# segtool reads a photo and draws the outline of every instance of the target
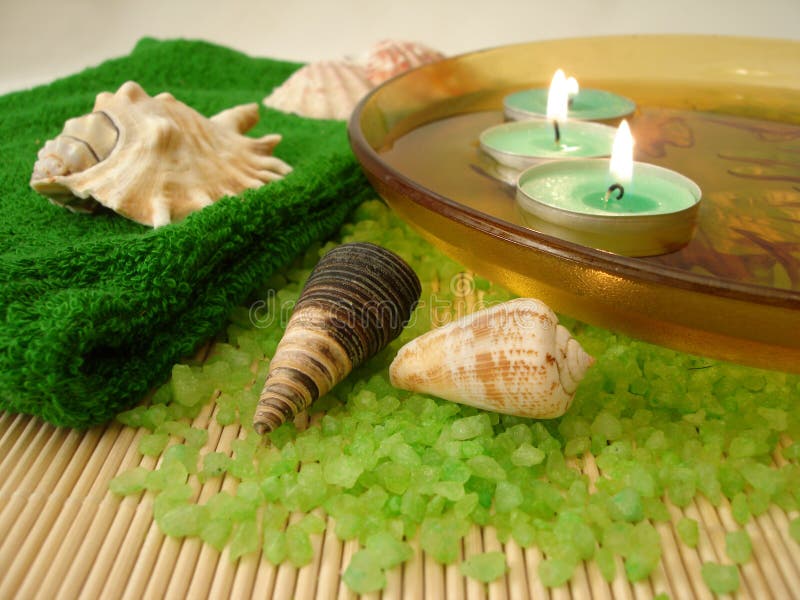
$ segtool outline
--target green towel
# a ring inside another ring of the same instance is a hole
[[[284,135],[274,154],[295,168],[284,180],[218,202],[178,223],[154,230],[109,212],[83,216],[55,206],[28,186],[39,147],[60,133],[66,119],[91,112],[96,93],[115,90],[128,79],[139,82],[150,95],[166,91],[207,116],[238,104],[258,102],[297,69],[301,64],[254,58],[204,42],[143,39],[131,54],[39,88],[0,96],[0,410],[37,415],[53,424],[81,428],[104,422],[141,399],[152,386],[165,380],[172,365],[219,331],[232,307],[244,301],[252,289],[314,242],[334,233],[355,205],[371,192],[348,146],[345,122],[306,119],[261,107],[261,122],[247,134],[256,137],[274,132]]]

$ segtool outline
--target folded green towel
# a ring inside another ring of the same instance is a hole
[[[112,213],[81,215],[57,207],[28,187],[38,149],[48,140],[59,134],[66,119],[91,112],[96,93],[115,90],[128,79],[139,82],[150,95],[166,91],[207,116],[241,103],[258,102],[301,65],[251,57],[205,42],[144,40],[127,56],[44,86],[0,97],[0,395],[0,409],[39,416],[56,425],[85,427],[100,423],[141,399],[153,385],[165,379],[172,365],[218,331],[232,307],[244,301],[248,293],[313,242],[332,234],[370,190],[348,146],[345,122],[306,119],[261,107],[261,121],[248,135],[256,137],[272,132],[284,135],[274,154],[289,163],[295,170],[283,180],[220,201],[179,223],[153,230]]]

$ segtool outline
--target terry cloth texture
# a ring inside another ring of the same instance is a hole
[[[30,188],[29,181],[39,148],[60,133],[66,119],[91,112],[97,92],[116,91],[126,80],[138,81],[151,96],[166,90],[207,117],[237,104],[259,102],[301,64],[254,58],[204,42],[143,39],[130,55],[41,87],[0,97],[0,390],[0,410],[36,415],[53,424],[81,428],[104,422],[141,399],[151,387],[165,380],[172,365],[219,331],[233,306],[244,301],[257,285],[314,242],[334,233],[354,207],[371,192],[348,146],[345,122],[306,119],[261,107],[261,121],[247,134],[256,137],[273,132],[284,135],[274,153],[295,169],[283,180],[221,200],[179,223],[154,230],[109,212],[91,215],[75,214],[56,206]]]

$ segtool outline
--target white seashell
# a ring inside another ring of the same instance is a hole
[[[359,101],[372,87],[366,76],[364,67],[348,61],[321,61],[308,64],[297,71],[262,101],[266,106],[287,112],[292,112],[305,117],[329,119],[347,119]]]
[[[330,60],[310,63],[297,71],[262,101],[265,106],[305,117],[348,120],[356,105],[373,87],[406,70],[443,58],[441,53],[416,43],[390,40],[381,42],[375,46],[360,59]]]
[[[258,122],[258,105],[254,103],[231,108],[209,119],[165,92],[151,98],[136,82],[126,82],[114,94],[106,92],[97,95],[93,113],[67,121],[61,134],[54,140],[48,141],[39,152],[30,183],[35,190],[70,208],[86,209],[95,201],[137,222],[155,227],[177,221],[227,195],[233,195],[281,178],[292,170],[290,166],[270,154],[282,137],[274,133],[257,139],[240,135]]]
[[[552,310],[540,300],[522,298],[510,301],[475,313],[418,337],[401,348],[390,367],[391,384],[398,388],[430,394],[449,400],[497,412],[535,418],[556,418],[569,408],[579,383],[594,360],[558,321]]]
[[[444,55],[440,52],[418,43],[412,42],[392,40],[384,40],[375,45],[366,56],[366,76],[372,85],[377,85],[405,71],[443,59]]]

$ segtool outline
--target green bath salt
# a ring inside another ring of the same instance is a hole
[[[509,567],[504,554],[492,551],[463,558],[464,538],[473,526],[491,526],[502,544],[512,540],[524,548],[536,547],[544,554],[537,570],[528,574],[550,588],[566,584],[584,561],[595,562],[606,581],[622,575],[632,582],[646,580],[661,562],[662,542],[657,524],[674,521],[680,545],[697,546],[703,524],[684,516],[671,518],[702,496],[716,507],[728,502],[739,526],[773,506],[789,512],[798,510],[800,417],[796,407],[800,394],[799,376],[758,370],[676,352],[561,316],[560,321],[595,359],[564,417],[542,421],[497,414],[392,387],[387,368],[401,346],[450,317],[459,301],[449,281],[472,277],[461,266],[425,243],[379,201],[361,203],[334,241],[312,247],[287,269],[273,276],[236,310],[203,364],[175,364],[171,380],[156,391],[152,401],[118,415],[125,426],[143,429],[138,449],[154,467],[138,466],[113,478],[109,487],[116,495],[152,494],[156,523],[163,532],[174,537],[197,537],[220,551],[227,547],[232,558],[256,555],[273,564],[305,565],[314,560],[314,543],[321,534],[357,541],[359,548],[343,568],[343,582],[357,594],[384,590],[388,572],[409,560],[416,545],[439,564],[457,564],[464,575],[485,583],[502,577]],[[357,369],[309,409],[309,425],[288,423],[262,438],[251,429],[253,410],[288,315],[285,303],[296,301],[304,282],[322,254],[341,242],[375,242],[402,255],[422,277],[422,299],[400,337]],[[704,564],[703,579],[716,594],[738,589],[739,576],[735,565]],[[510,300],[513,294],[486,280],[477,280],[471,306],[478,308]],[[726,536],[726,559],[743,565],[752,560],[749,536],[742,529]],[[201,484],[218,485],[224,480],[227,487],[209,497],[195,492]],[[800,540],[800,524],[794,519],[788,533]],[[777,454],[785,463],[779,469],[772,460]]]

